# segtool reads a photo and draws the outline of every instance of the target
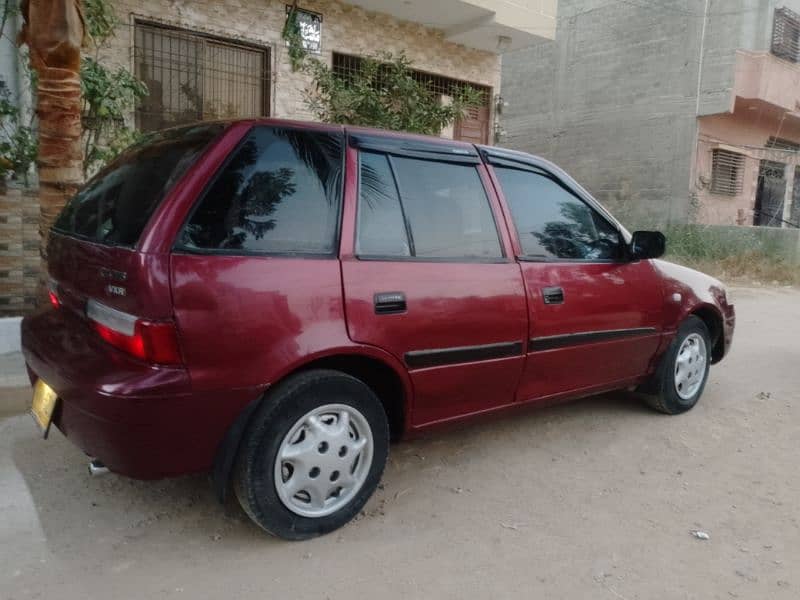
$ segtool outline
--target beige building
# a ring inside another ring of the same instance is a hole
[[[312,119],[302,98],[311,81],[304,73],[293,72],[282,32],[289,7],[285,1],[255,0],[189,1],[183,0],[113,0],[122,24],[101,57],[106,62],[128,68],[147,84],[150,94],[134,115],[138,127],[147,130],[198,119],[244,116],[270,116],[297,119]],[[380,51],[406,52],[418,73],[445,102],[455,86],[467,82],[485,91],[486,104],[443,134],[482,143],[492,142],[495,98],[500,87],[500,52],[527,46],[555,36],[557,0],[352,0],[306,0],[298,5],[303,42],[307,49],[342,73],[358,67],[360,57]]]
[[[291,1],[263,0],[111,0],[121,21],[116,34],[101,51],[100,60],[110,66],[124,67],[146,82],[150,93],[128,120],[142,129],[150,130],[200,119],[258,116],[311,119],[302,97],[312,81],[306,76],[292,70],[282,33]],[[484,90],[485,105],[441,134],[476,142],[491,142],[500,80],[500,54],[555,37],[557,0],[304,0],[298,4],[299,20],[306,48],[342,74],[358,67],[360,57],[382,51],[405,52],[419,72],[415,73],[446,101],[454,86],[467,83]],[[34,307],[39,269],[37,196],[35,190],[0,187],[0,316],[21,314]],[[30,98],[23,86],[12,34],[0,39],[0,73],[23,110],[30,109]]]

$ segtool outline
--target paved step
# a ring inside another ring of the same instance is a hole
[[[8,353],[0,354],[0,388],[11,388],[28,387],[30,384],[25,367],[25,363],[22,354],[19,352]]]

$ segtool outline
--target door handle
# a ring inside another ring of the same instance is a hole
[[[542,289],[542,296],[545,304],[564,304],[564,290],[560,287],[546,287]]]
[[[405,294],[401,292],[382,292],[374,294],[374,305],[375,313],[379,315],[404,313],[407,309]]]

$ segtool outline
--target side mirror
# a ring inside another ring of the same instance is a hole
[[[663,233],[656,231],[635,231],[632,236],[632,240],[629,246],[629,255],[632,260],[639,260],[659,258],[665,253],[666,245],[666,239]]]

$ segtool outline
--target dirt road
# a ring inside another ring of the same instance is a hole
[[[753,599],[800,598],[800,292],[774,289],[735,290],[739,322],[732,355],[713,370],[705,396],[692,412],[675,418],[652,413],[624,394],[600,397],[486,423],[393,448],[383,485],[361,518],[337,533],[305,543],[288,543],[267,537],[248,522],[236,505],[218,506],[203,476],[147,484],[118,477],[89,478],[84,456],[58,433],[40,441],[29,416],[0,414],[0,598],[108,599],[113,598],[432,598]],[[692,529],[709,533],[707,542],[691,536]]]

